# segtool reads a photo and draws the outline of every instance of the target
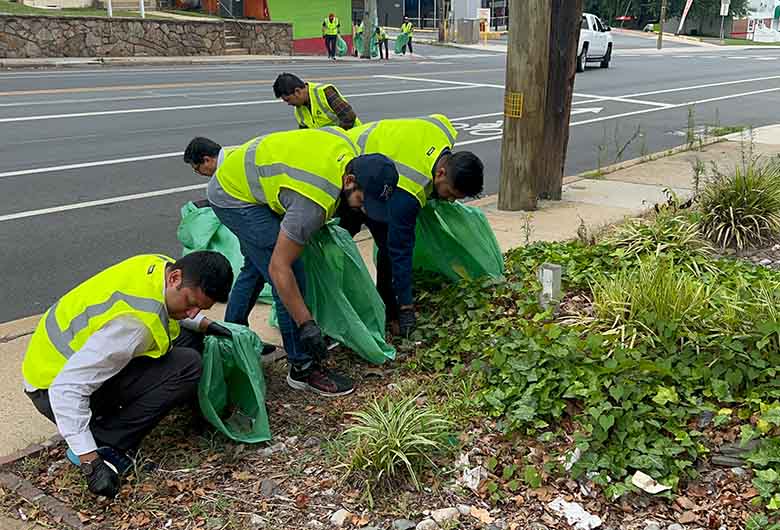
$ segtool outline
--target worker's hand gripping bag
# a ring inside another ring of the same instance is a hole
[[[408,44],[409,36],[408,34],[401,32],[396,38],[394,52],[396,54],[400,54],[403,52],[403,48]]]
[[[385,342],[385,307],[355,243],[349,233],[332,221],[311,238],[304,249],[302,257],[306,274],[305,302],[324,333],[352,350],[371,363],[380,364],[395,358],[396,350]]]
[[[212,336],[205,337],[205,345],[203,355],[203,368],[198,390],[199,403],[203,415],[217,430],[233,440],[244,443],[255,443],[270,440],[271,434],[265,404],[266,388],[260,356],[263,346],[261,339],[247,327],[229,323],[221,322],[232,331],[232,339]]]
[[[348,54],[348,47],[345,40],[338,34],[336,46],[337,56],[342,57]]]
[[[416,239],[413,258],[413,268],[417,270],[438,273],[454,281],[478,278],[486,276],[499,277],[503,275],[504,265],[503,256],[493,231],[483,212],[478,208],[455,202],[429,200],[417,217],[416,230]]]
[[[226,257],[232,266],[234,282],[236,280],[244,261],[239,242],[236,236],[225,226],[221,222],[206,201],[200,201],[196,203],[190,201],[181,208],[181,219],[177,232],[177,237],[183,248],[183,255],[198,250],[211,250],[218,251]],[[271,289],[270,285],[266,284],[258,301],[267,304],[272,303]]]

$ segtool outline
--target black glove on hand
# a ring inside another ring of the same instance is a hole
[[[86,477],[89,489],[92,493],[110,498],[116,497],[120,490],[120,480],[117,474],[99,457],[94,460],[84,464],[81,467]]]
[[[214,336],[228,338],[232,338],[232,332],[226,327],[216,322],[212,321],[207,327],[204,334]]]
[[[328,354],[326,343],[319,327],[313,319],[304,323],[299,330],[301,343],[314,360],[319,361],[323,361],[327,358]]]
[[[400,332],[402,337],[408,338],[414,330],[416,325],[416,318],[415,311],[412,307],[407,309],[401,309],[399,312],[399,316]]]

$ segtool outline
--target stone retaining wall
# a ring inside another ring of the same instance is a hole
[[[225,54],[225,29],[227,25],[239,37],[242,47],[248,49],[250,54],[292,55],[292,24],[283,23],[251,21],[241,22],[209,22],[116,18],[82,17],[49,17],[18,15],[0,15],[0,57],[5,58],[173,56],[220,55]]]

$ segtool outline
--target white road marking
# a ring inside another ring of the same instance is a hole
[[[481,114],[477,115],[467,116],[455,118],[450,119],[450,121],[461,121],[486,117],[490,117],[502,115],[505,113],[501,112],[496,112],[494,113]]]
[[[135,200],[161,196],[206,188],[207,184],[198,184],[196,185],[184,186],[128,195],[119,196],[110,198],[76,203],[54,207],[28,211],[5,215],[0,216],[0,222],[44,215],[72,210],[130,201]]]
[[[755,60],[760,61],[776,61],[779,59],[776,57],[757,57],[759,58],[755,58]]]
[[[119,164],[126,163],[149,160],[167,158],[183,155],[183,152],[171,152],[160,154],[137,156],[98,161],[71,164],[30,169],[12,171],[0,173],[0,178],[10,177],[68,170]]]
[[[668,108],[672,104],[640,100],[617,96],[617,97],[580,94],[575,94],[584,97],[593,98],[586,101],[580,101],[573,103],[573,105],[582,104],[587,104],[602,101],[613,101],[634,104],[653,106],[664,108]]]
[[[398,80],[415,81],[443,84],[448,84],[472,87],[483,87],[498,88],[505,89],[504,85],[478,83],[466,82],[447,80],[405,76],[387,75],[376,75],[372,77]]]
[[[594,108],[587,108],[573,109],[571,110],[570,115],[575,115],[587,113],[597,114],[601,112],[603,109],[603,107],[596,107]]]
[[[631,98],[652,95],[677,92],[681,91],[694,90],[713,87],[755,82],[780,79],[780,75],[776,75],[774,76],[770,76],[755,78],[719,82],[669,89],[665,89],[653,91],[630,94],[620,97],[627,98]]]
[[[740,60],[750,59],[752,57],[746,56],[728,56],[727,59]]]
[[[268,104],[279,104],[279,99],[268,100],[240,101],[234,102],[199,104],[131,109],[124,109],[75,113],[43,115],[24,116],[18,117],[0,118],[0,123],[9,123],[61,119],[101,116],[173,111],[228,107],[249,106]],[[384,95],[392,95],[466,89],[471,88],[478,88],[485,85],[473,84],[459,84],[458,86],[401,90],[354,94],[345,94],[346,97],[370,97]]]

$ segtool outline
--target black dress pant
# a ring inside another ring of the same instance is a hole
[[[123,369],[93,393],[90,400],[92,413],[90,429],[99,447],[107,445],[126,452],[132,452],[139,446],[142,440],[175,406],[189,404],[196,398],[202,367],[203,335],[182,328],[180,336],[175,340],[170,351],[159,358],[136,357]],[[49,399],[48,389],[27,393],[37,410],[51,421],[56,423]]]
[[[369,219],[367,215],[361,211],[350,208],[342,202],[336,215],[340,218],[340,226],[345,229],[353,236],[361,230],[363,223],[367,226],[378,248],[376,268],[377,272],[377,290],[386,307],[386,322],[397,321],[399,317],[399,306],[393,289],[392,272],[392,263],[388,246],[388,224]]]
[[[328,52],[328,57],[332,58],[336,56],[336,51],[337,35],[325,35],[324,37],[326,46],[327,54]]]

